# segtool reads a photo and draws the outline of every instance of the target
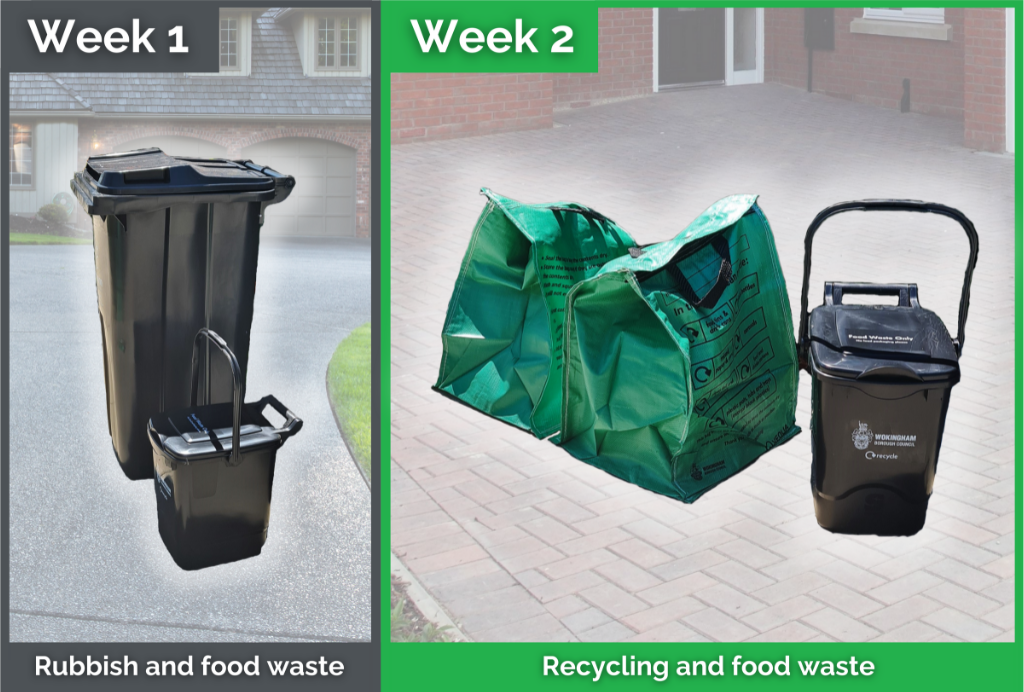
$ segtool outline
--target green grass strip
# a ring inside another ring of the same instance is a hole
[[[88,245],[92,243],[92,239],[85,239],[30,233],[12,232],[10,235],[10,245]]]
[[[371,324],[367,323],[352,331],[338,346],[328,366],[327,379],[328,393],[343,435],[351,451],[368,482],[372,482],[370,469],[372,437],[371,424]]]

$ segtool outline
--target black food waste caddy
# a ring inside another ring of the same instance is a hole
[[[152,455],[146,436],[146,423],[155,413],[188,405],[187,362],[193,336],[201,326],[216,330],[233,344],[244,380],[247,366],[262,212],[266,205],[282,202],[294,188],[294,178],[246,161],[170,157],[156,148],[90,157],[83,171],[76,173],[70,185],[92,220],[98,303],[101,326],[109,432],[118,461],[127,477],[137,480],[152,477]],[[199,376],[209,401],[230,401],[232,390],[231,374],[223,363],[217,362]]]
[[[192,352],[191,407],[154,415],[147,428],[154,468],[154,481],[160,534],[174,561],[183,569],[194,570],[259,555],[267,537],[276,454],[285,441],[301,429],[303,422],[271,395],[249,405],[244,402],[244,384],[239,363],[225,341],[215,333],[204,328],[196,335]],[[233,381],[233,401],[197,406],[200,372],[200,351],[205,342],[211,344],[225,355]],[[262,414],[268,404],[285,418],[282,428],[275,428]]]
[[[820,212],[807,230],[798,348],[802,366],[812,374],[812,463],[811,484],[816,517],[820,526],[840,534],[913,535],[923,527],[933,484],[951,390],[960,379],[959,359],[963,346],[971,280],[977,258],[978,240],[973,224],[958,210],[942,205],[909,200],[870,200],[837,204]],[[813,235],[827,218],[851,210],[937,213],[958,221],[969,238],[970,250],[961,296],[957,337],[953,340],[939,317],[919,304],[917,285],[826,282],[824,304],[807,313]],[[898,297],[898,305],[844,304],[844,296],[856,294]]]

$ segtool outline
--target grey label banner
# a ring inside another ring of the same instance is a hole
[[[2,4],[3,40],[3,59],[5,70],[11,72],[216,72],[218,68],[218,3],[204,2],[8,2]],[[34,22],[39,39],[48,49],[42,53],[29,21]],[[95,30],[82,35],[84,47],[95,52],[83,52],[79,46],[79,34],[88,29]],[[103,39],[112,31],[110,45],[117,53],[109,51]],[[175,46],[187,48],[187,52],[171,52]],[[180,38],[169,33],[180,27]],[[60,53],[55,47],[54,40],[63,47]]]

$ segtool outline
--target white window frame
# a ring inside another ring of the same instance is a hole
[[[362,38],[359,17],[347,14],[323,14],[314,16],[314,36],[316,44],[315,49],[315,58],[314,70],[318,72],[353,71],[358,71],[360,67],[359,47]],[[335,65],[320,66],[320,22],[334,21],[334,51]],[[340,50],[342,42],[340,36],[341,27],[339,26],[342,21],[347,22],[349,27],[354,26],[356,34],[355,41],[355,63],[348,65],[337,64],[340,59]]]
[[[9,182],[9,188],[13,190],[22,191],[30,191],[34,190],[37,179],[36,161],[37,141],[37,129],[34,122],[25,124],[13,122],[9,124],[8,135],[10,149],[9,154],[8,168],[10,177],[8,181],[13,180],[13,174],[10,169],[11,159],[15,154],[14,146],[11,140],[14,126],[27,127],[29,131],[30,141],[30,171],[31,181],[27,184]]]
[[[371,49],[370,12],[363,10],[323,10],[312,11],[303,17],[303,27],[300,49],[304,74],[308,77],[367,77],[370,73]],[[326,18],[342,19],[349,18],[356,21],[356,65],[348,67],[318,67],[318,21]]]
[[[864,8],[863,19],[936,24],[945,24],[944,8]]]
[[[211,76],[234,77],[248,77],[251,73],[251,34],[252,14],[248,12],[223,11],[219,14],[217,29],[217,38],[218,72],[204,73],[188,73],[188,76],[194,76],[207,77]],[[236,67],[220,67],[220,20],[233,18],[237,20],[237,48],[238,58]]]
[[[241,71],[242,63],[242,31],[240,16],[233,14],[219,16],[218,37],[218,47],[219,71],[224,72],[229,71],[234,72]],[[236,34],[235,49],[236,65],[232,67],[223,65],[224,54],[223,51],[224,40],[223,31],[225,30],[224,23],[234,21],[236,25]]]

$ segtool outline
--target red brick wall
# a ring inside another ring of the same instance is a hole
[[[950,40],[942,41],[850,33],[851,20],[863,16],[863,8],[835,9],[835,51],[816,51],[814,55],[813,78],[815,91],[882,107],[898,109],[902,95],[902,79],[909,78],[911,82],[911,111],[957,119],[964,118],[964,8],[945,9],[945,20],[952,28]],[[765,80],[806,88],[807,74],[807,52],[803,45],[804,11],[800,8],[766,8],[765,13]]]
[[[964,59],[964,145],[979,149],[1002,152],[1005,148],[1005,26],[1006,8],[972,8],[966,12],[964,30],[965,38]]]
[[[554,105],[556,109],[588,106],[600,103],[645,95],[653,92],[653,10],[649,8],[624,9],[602,8],[599,12],[599,73],[570,73],[553,75],[554,85],[553,89]]]
[[[356,150],[356,237],[370,237],[371,131],[369,124],[352,124],[333,122],[298,122],[287,124],[248,122],[244,120],[174,121],[132,120],[110,120],[97,118],[79,120],[79,169],[83,168],[88,156],[111,152],[117,145],[144,137],[170,135],[195,138],[217,144],[227,148],[227,158],[240,158],[242,149],[251,145],[268,140],[290,137],[305,137],[336,142]]]
[[[466,136],[516,130],[547,128],[552,127],[552,80],[550,74],[431,74],[406,73],[391,75],[391,135],[393,143]]]

